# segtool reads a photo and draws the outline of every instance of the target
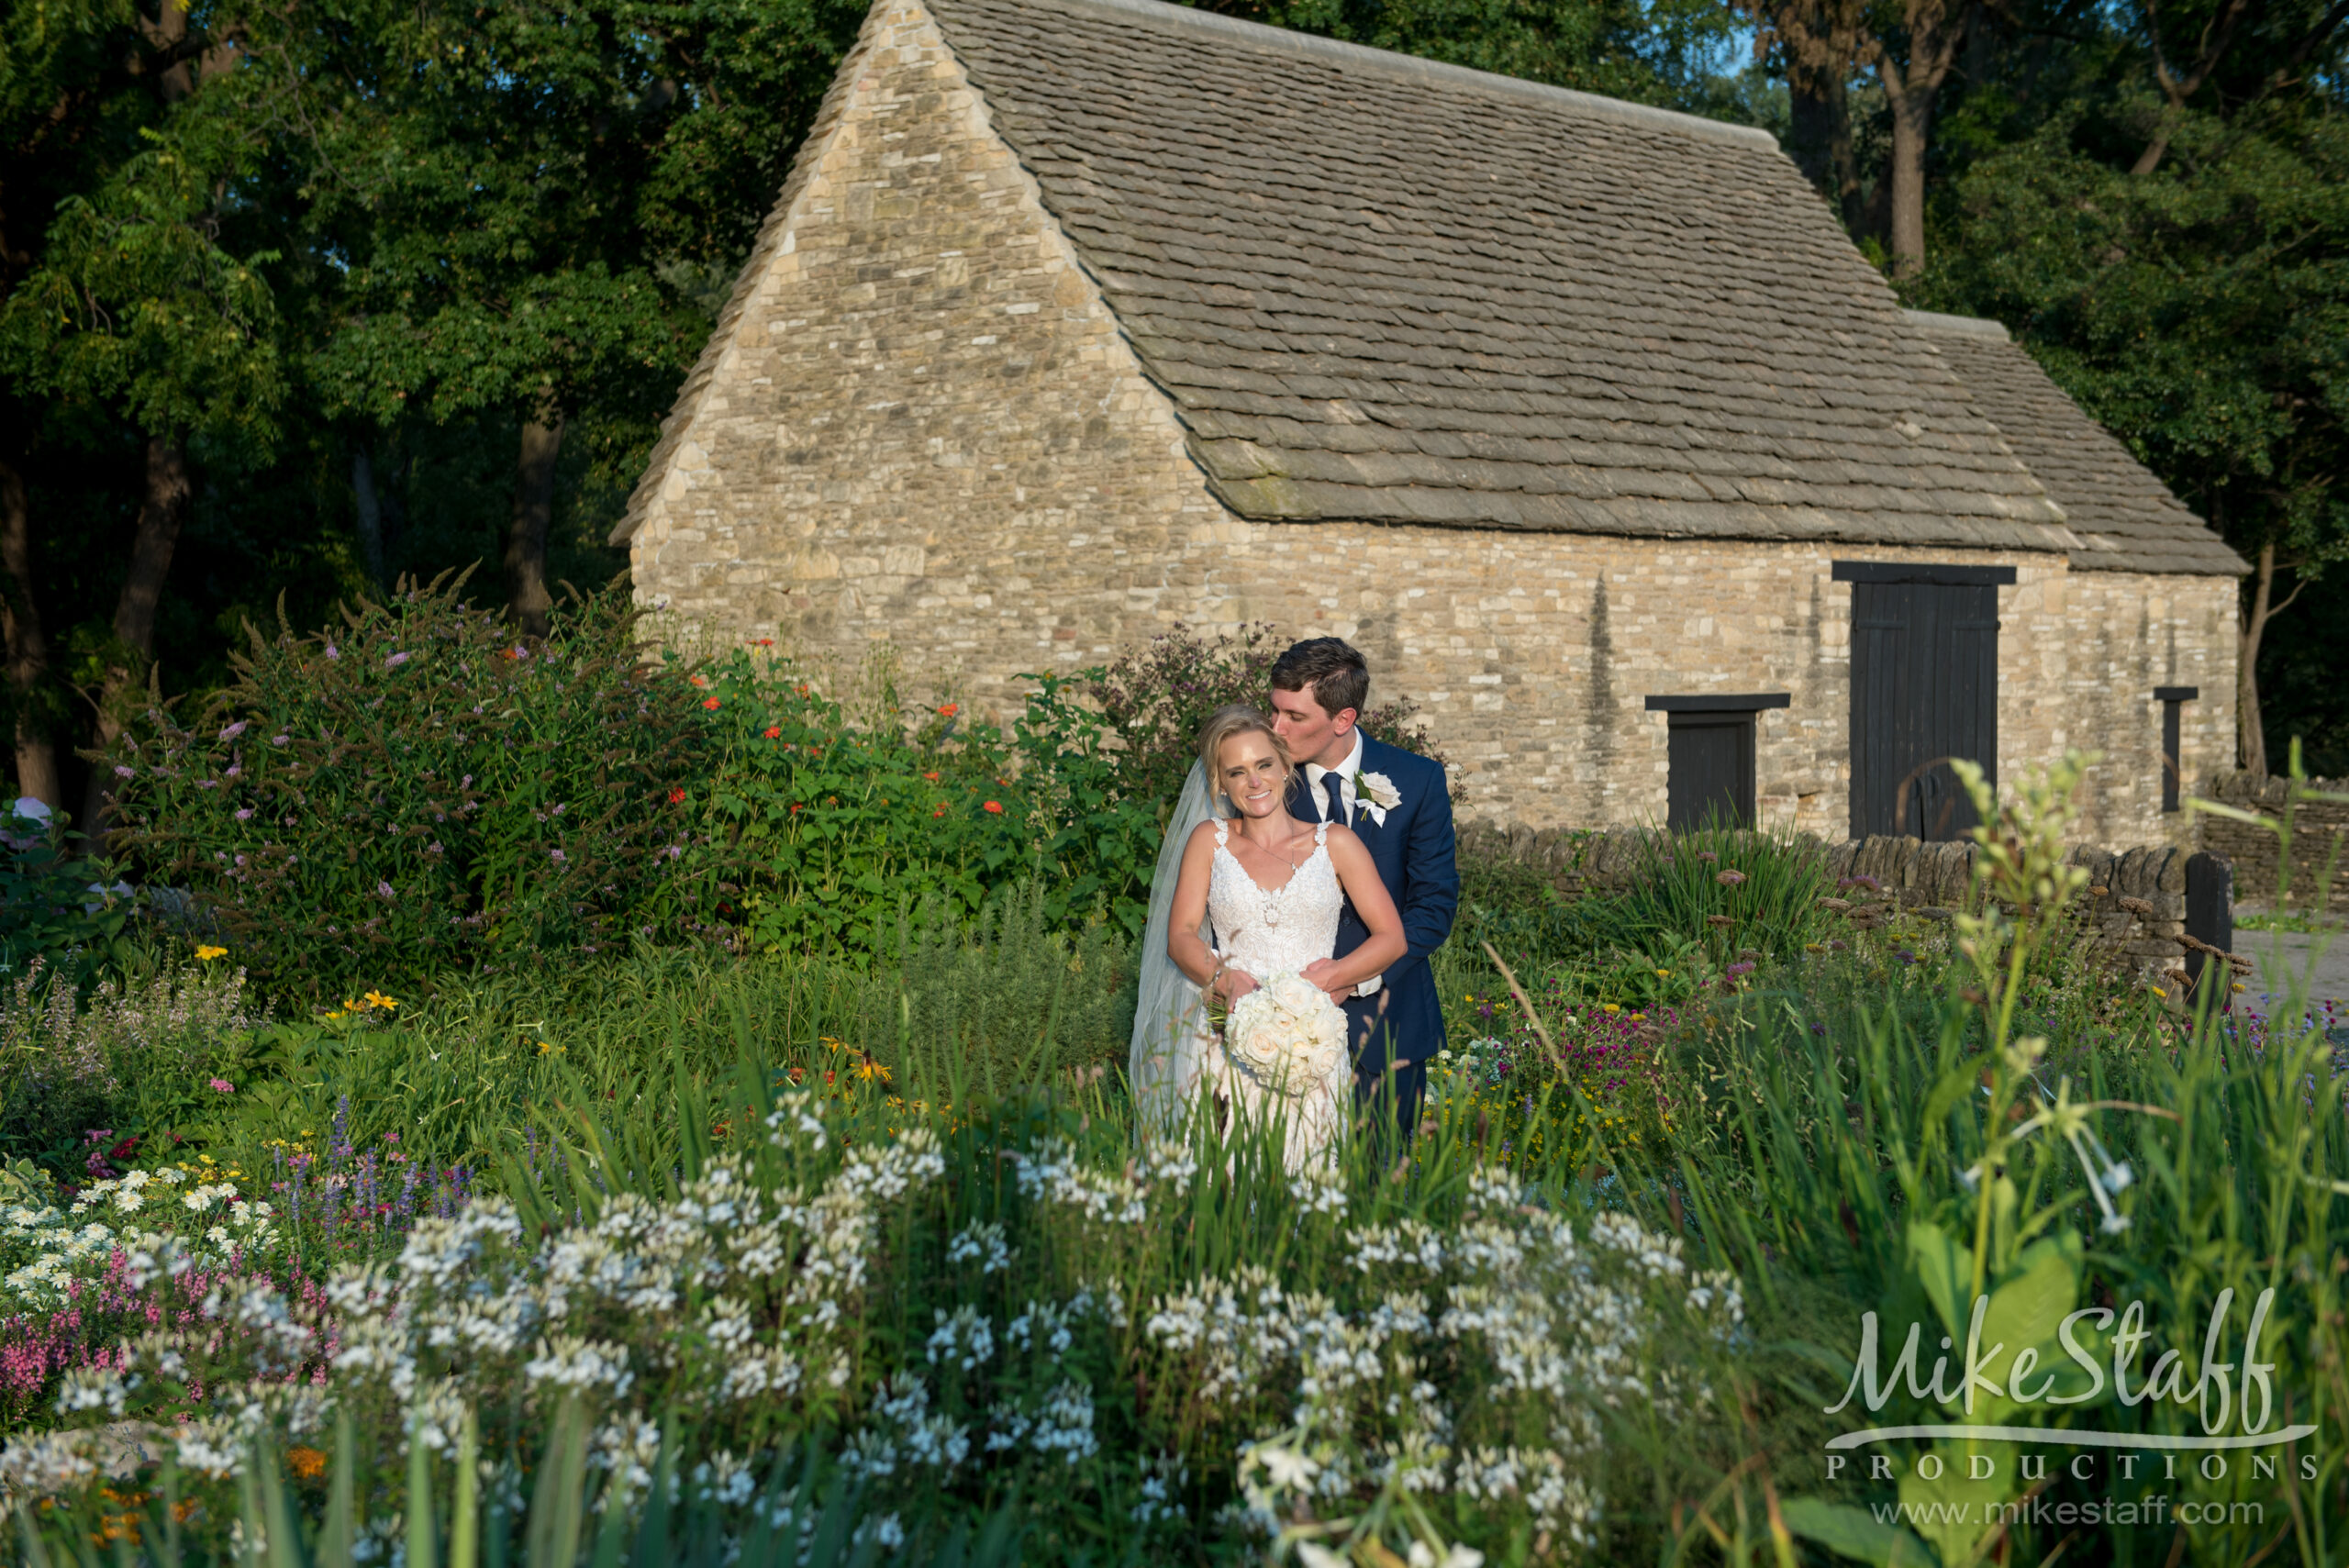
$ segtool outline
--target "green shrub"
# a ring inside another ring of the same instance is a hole
[[[562,606],[549,640],[517,639],[496,613],[461,601],[462,577],[347,611],[343,628],[266,640],[253,628],[235,682],[187,721],[159,699],[101,762],[117,775],[117,842],[151,878],[187,889],[242,962],[273,985],[312,995],[507,956],[596,951],[661,923],[685,851],[687,790],[707,774],[711,750],[701,695],[680,671],[645,663],[631,611],[613,593]]]
[[[12,805],[0,817],[0,973],[17,974],[31,962],[82,975],[99,962],[118,963],[126,957],[135,901],[99,862],[83,852],[81,839],[47,816],[26,817]]]
[[[885,688],[862,723],[789,667],[739,650],[704,673],[724,753],[705,793],[710,851],[699,863],[708,907],[763,951],[870,954],[888,948],[899,919],[924,909],[968,919],[1016,884],[1038,882],[1046,924],[1069,930],[1103,917],[1135,934],[1147,917],[1147,884],[1158,848],[1158,803],[1132,794],[1099,717],[1071,698],[1066,683],[1045,675],[1011,728],[970,723],[957,704],[911,709]]]
[[[1124,651],[1108,665],[1081,675],[1080,688],[1120,740],[1120,782],[1127,793],[1171,806],[1196,756],[1197,735],[1208,714],[1224,705],[1242,703],[1263,709],[1268,703],[1270,672],[1288,642],[1268,624],[1254,623],[1207,640],[1181,624],[1140,648]],[[1417,705],[1407,696],[1375,705],[1360,717],[1361,728],[1384,740],[1441,760],[1424,726],[1414,719]]]

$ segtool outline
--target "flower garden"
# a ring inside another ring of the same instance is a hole
[[[1158,825],[1197,715],[1261,682],[1267,639],[1172,639],[1076,681],[1050,681],[1002,728],[875,667],[841,679],[752,647],[700,662],[648,659],[617,606],[573,605],[548,642],[521,644],[443,584],[308,636],[256,637],[239,683],[205,705],[159,709],[120,742],[114,862],[36,821],[10,828],[0,924],[9,973],[0,1020],[0,1550],[25,1562],[445,1565],[1299,1562],[1309,1568],[1550,1563],[2340,1562],[2349,1551],[2349,1151],[2337,1034],[2280,973],[2242,977],[2230,1013],[2092,967],[2062,851],[2075,775],[2011,783],[1991,807],[1972,906],[1931,919],[1865,884],[1833,886],[1811,846],[1740,832],[1658,839],[1628,890],[1566,902],[1511,863],[1469,862],[1460,924],[1437,961],[1452,1040],[1408,1148],[1358,1138],[1330,1171],[1286,1174],[1278,1127],[1141,1133],[1121,1086],[1135,941]]]

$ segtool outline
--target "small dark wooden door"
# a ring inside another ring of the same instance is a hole
[[[1676,832],[1712,826],[1749,826],[1754,814],[1754,718],[1750,712],[1670,712],[1668,719],[1667,828]]]
[[[1888,834],[1943,840],[1957,838],[1977,823],[1971,803],[1946,760],[1972,759],[1994,780],[1997,769],[1998,585],[2013,581],[2012,569],[1896,566],[1837,562],[1835,577],[1853,583],[1851,751],[1851,817],[1854,835]]]

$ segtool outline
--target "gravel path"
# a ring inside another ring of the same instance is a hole
[[[2314,935],[2305,933],[2238,930],[2234,938],[2234,951],[2253,958],[2260,967],[2245,983],[2251,994],[2281,994],[2308,979],[2312,956],[2315,969],[2307,993],[2310,1003],[2321,1007],[2326,1001],[2332,1003],[2337,1016],[2349,1020],[2349,934]]]

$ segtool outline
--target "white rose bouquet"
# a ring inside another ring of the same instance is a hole
[[[1288,1095],[1302,1095],[1324,1082],[1345,1058],[1348,1029],[1343,1013],[1320,987],[1297,973],[1274,974],[1230,1006],[1227,1025],[1227,1045],[1234,1059],[1267,1085]]]

